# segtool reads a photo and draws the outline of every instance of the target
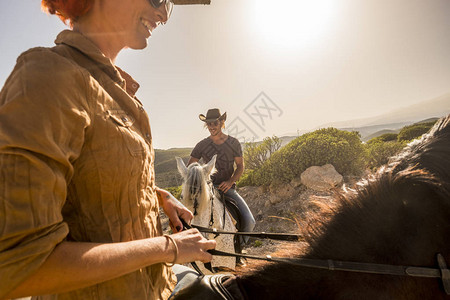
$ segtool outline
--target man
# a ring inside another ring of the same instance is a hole
[[[197,144],[191,153],[191,156],[188,165],[202,159],[205,163],[211,160],[212,157],[217,154],[216,165],[217,172],[211,176],[214,186],[225,194],[225,202],[230,200],[226,198],[230,198],[236,203],[232,204],[237,207],[238,211],[229,210],[238,223],[238,231],[249,232],[253,230],[255,225],[255,220],[249,208],[244,200],[235,190],[236,182],[241,176],[244,170],[244,161],[242,155],[242,148],[240,142],[235,138],[226,134],[222,131],[225,127],[226,113],[221,114],[219,109],[215,108],[208,110],[206,116],[200,113],[199,119],[204,122],[210,133],[210,136],[204,139]],[[240,240],[241,246],[248,241],[248,237],[245,237]],[[228,207],[231,203],[226,203]]]

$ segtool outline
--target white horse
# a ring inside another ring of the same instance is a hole
[[[221,201],[217,192],[210,183],[210,176],[215,170],[216,155],[204,166],[197,163],[192,163],[188,168],[180,157],[176,157],[178,170],[183,177],[182,194],[182,203],[195,214],[191,224],[211,228],[216,228],[217,230],[232,231],[236,232],[235,224]],[[229,234],[216,236],[213,234],[204,234],[206,238],[216,240],[216,249],[229,252],[234,252],[234,236]],[[234,270],[236,262],[234,257],[224,257],[214,256],[211,262],[211,267],[226,267]],[[210,272],[203,268],[202,264],[198,264],[202,271],[206,274]]]

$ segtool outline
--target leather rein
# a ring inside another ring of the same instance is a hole
[[[213,255],[219,256],[236,257],[274,262],[284,263],[297,266],[321,269],[332,271],[341,271],[388,275],[405,276],[425,278],[441,278],[446,295],[450,295],[450,271],[447,267],[445,260],[442,254],[437,254],[437,260],[439,268],[418,267],[382,264],[341,261],[327,259],[289,258],[272,257],[271,255],[261,256],[226,252],[213,249],[207,251]],[[233,232],[217,230],[195,225],[188,225],[182,220],[185,229],[195,228],[204,233],[212,233],[217,235],[224,234],[242,235],[267,239],[290,241],[296,241],[300,239],[300,235],[296,234],[255,232]]]

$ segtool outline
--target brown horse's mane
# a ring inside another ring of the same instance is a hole
[[[320,208],[311,219],[302,221],[302,233],[306,242],[285,247],[273,255],[385,264],[430,267],[436,267],[436,253],[442,253],[449,264],[450,260],[450,244],[447,240],[450,234],[450,116],[439,121],[427,135],[407,146],[400,154],[393,158],[373,176],[363,179],[354,191],[337,193],[335,200],[332,204],[316,204]],[[240,275],[240,279],[251,298],[276,299],[447,299],[438,279],[411,278],[382,275],[371,275],[337,271],[326,271],[294,266],[282,263],[257,263]]]

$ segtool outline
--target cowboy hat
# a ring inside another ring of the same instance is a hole
[[[225,111],[225,113],[223,114],[221,114],[219,109],[215,108],[213,109],[209,109],[206,114],[206,116],[202,114],[199,115],[199,119],[204,122],[212,122],[216,120],[221,120],[225,121],[227,116]]]

